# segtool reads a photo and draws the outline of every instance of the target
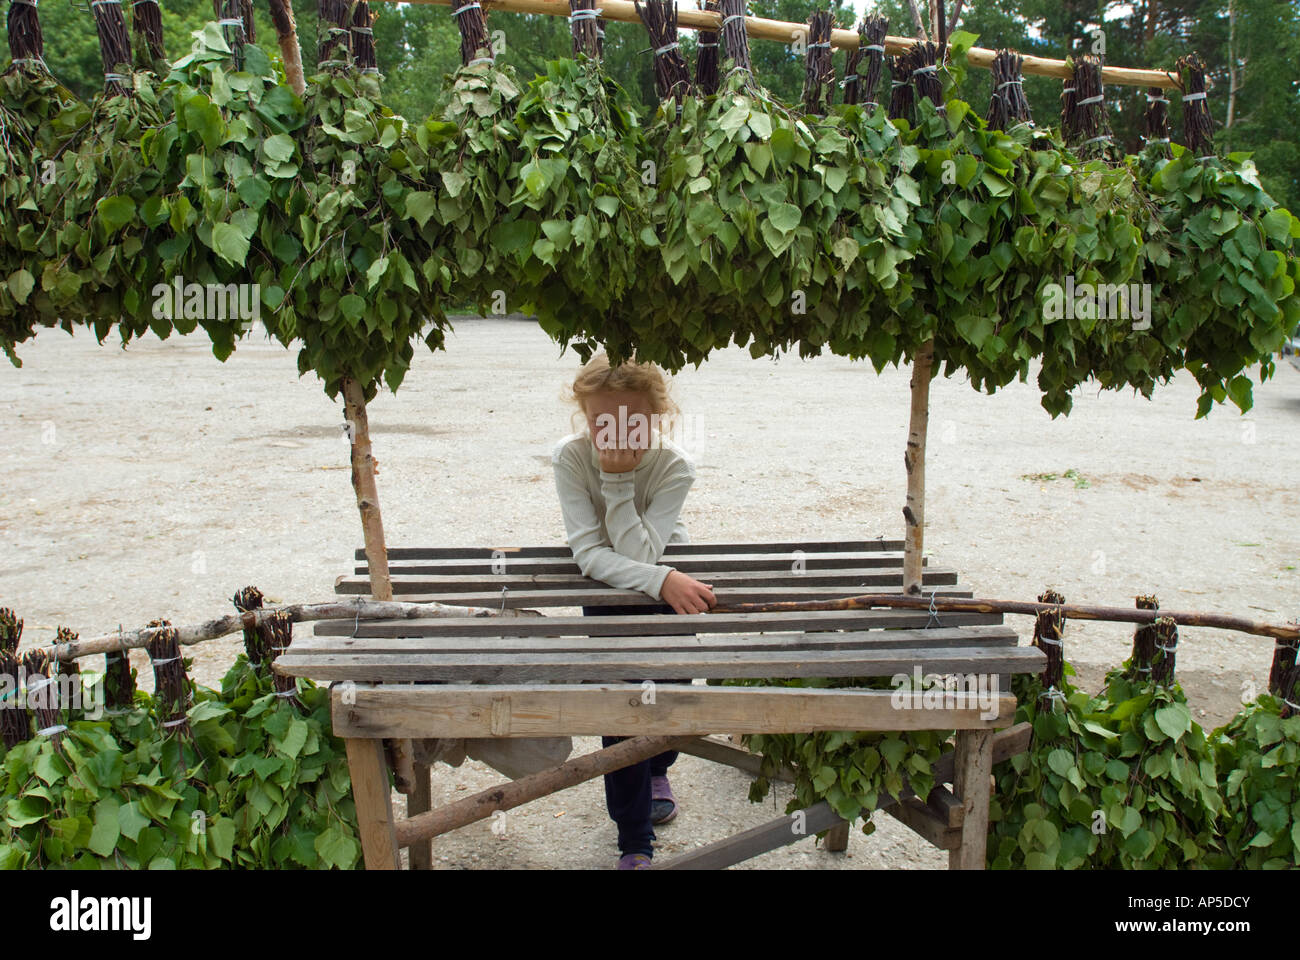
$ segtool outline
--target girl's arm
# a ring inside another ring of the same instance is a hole
[[[607,499],[606,525],[612,539],[633,544],[642,543],[638,557],[651,557],[647,560],[631,558],[605,542],[598,515],[576,466],[564,457],[556,457],[553,465],[568,541],[583,575],[618,588],[640,590],[658,601],[664,579],[673,568],[655,563],[670,537],[692,476],[687,476],[684,484],[678,478],[667,488],[657,493],[647,510],[648,526],[637,516],[632,498],[633,487],[630,471],[624,480],[617,474],[601,474],[616,479],[602,480],[602,493]],[[646,544],[658,544],[652,557]],[[639,539],[635,527],[641,527]],[[629,522],[628,511],[635,521]]]
[[[688,492],[695,479],[693,468],[683,460],[661,487],[650,493],[644,517],[637,513],[634,498],[635,491],[634,472],[614,473],[599,471],[602,494],[606,504],[605,525],[615,550],[621,555],[646,563],[658,562],[676,524]]]

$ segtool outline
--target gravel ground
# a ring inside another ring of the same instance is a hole
[[[161,617],[187,624],[230,611],[234,591],[255,583],[275,602],[325,600],[361,542],[339,403],[328,400],[315,377],[297,378],[296,354],[266,340],[260,328],[222,365],[201,338],[139,341],[126,348],[52,330],[19,349],[25,366],[0,378],[0,413],[9,427],[0,470],[0,602],[25,618],[24,645],[50,642],[59,624],[89,636]],[[976,595],[1030,600],[1050,584],[1072,601],[1130,606],[1137,593],[1155,593],[1165,608],[1227,612],[1280,622],[1296,616],[1300,508],[1290,479],[1300,465],[1300,371],[1280,361],[1275,379],[1256,389],[1256,407],[1243,418],[1232,406],[1195,421],[1196,383],[1184,373],[1148,401],[1129,392],[1077,391],[1072,416],[1054,421],[1040,408],[1033,378],[987,397],[956,377],[932,385],[926,548],[936,565],[956,568]],[[683,516],[696,541],[901,538],[909,372],[835,358],[756,360],[735,347],[675,377],[674,394],[690,417],[699,476]],[[420,349],[399,395],[380,393],[369,409],[389,546],[559,543],[565,536],[549,467],[550,446],[573,428],[559,392],[580,365],[528,321],[462,318],[441,355]],[[509,812],[499,835],[484,821],[434,841],[440,868],[607,868],[618,855],[598,779]],[[790,792],[779,784],[763,806],[747,802],[747,776],[685,755],[672,770],[682,814],[660,830],[660,856],[686,850],[780,815]],[[1177,670],[1200,722],[1209,729],[1232,717],[1243,695],[1266,682],[1273,644],[1266,639],[1195,627],[1184,631]],[[944,867],[947,858],[886,816],[871,838],[853,830],[847,854],[830,854],[808,841],[748,861],[742,868]],[[1066,651],[1089,691],[1128,653],[1131,631],[1122,625],[1072,621]],[[435,767],[435,806],[499,782],[501,775],[473,760],[458,768]],[[197,680],[215,685],[241,647],[237,637],[191,647]],[[598,738],[577,738],[580,753],[599,747]],[[147,656],[132,656],[147,684]],[[1027,639],[1032,621],[1012,617]]]

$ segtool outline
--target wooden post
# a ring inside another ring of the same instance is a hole
[[[421,762],[417,759],[414,765],[414,780],[413,789],[407,798],[408,818],[431,810],[431,765]],[[413,842],[408,851],[410,870],[432,870],[432,838]]]
[[[379,600],[392,600],[393,596],[386,551],[386,546],[375,477],[375,460],[372,455],[364,390],[359,382],[346,376],[342,382],[346,421],[350,428],[352,473],[351,477],[361,517],[372,598]]]
[[[395,834],[395,827],[382,740],[349,738],[345,740],[358,826],[366,870],[400,869],[400,856]]]
[[[906,523],[904,547],[904,594],[918,596],[922,593],[922,558],[924,527],[925,469],[925,452],[928,423],[929,391],[933,362],[933,339],[924,345],[913,360],[909,433],[905,456],[907,479],[906,506],[902,509]]]
[[[985,870],[992,759],[993,731],[985,729],[958,730],[955,749],[953,790],[963,807],[962,833],[959,847],[949,851],[949,869]]]
[[[269,12],[275,28],[288,82],[295,94],[300,97],[305,93],[305,78],[302,64],[300,43],[297,35],[295,18],[289,0],[269,0]]]

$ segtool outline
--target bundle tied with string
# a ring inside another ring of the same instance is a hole
[[[60,658],[53,661],[59,675],[79,679],[80,675],[80,666],[76,659],[64,659]],[[55,645],[74,644],[79,638],[79,633],[63,626],[57,626],[56,631]]]
[[[1032,124],[1030,107],[1023,91],[1022,65],[1024,59],[1015,51],[1003,48],[997,51],[991,65],[993,90],[986,119],[991,129],[1008,131],[1019,124]]]
[[[166,620],[151,620],[147,626],[161,628],[153,634],[147,645],[148,652],[152,660],[154,672],[154,697],[159,723],[164,732],[185,736],[191,735],[186,712],[189,705],[189,692],[185,670],[178,643],[178,631]]]
[[[1171,160],[1172,156],[1170,145],[1168,117],[1168,100],[1163,89],[1159,87],[1149,87],[1146,94],[1147,105],[1143,115],[1143,138],[1147,147],[1152,149],[1155,156]]]
[[[879,85],[884,63],[884,41],[889,25],[889,18],[873,14],[864,18],[859,27],[859,47],[851,54],[846,70],[846,78],[844,83],[845,103],[861,104],[873,112],[879,105],[874,99]]]
[[[1064,663],[1063,648],[1063,634],[1065,619],[1063,612],[1058,609],[1040,611],[1035,617],[1033,644],[1045,653],[1047,663],[1039,678],[1045,692],[1043,696],[1053,699],[1061,696]],[[1049,588],[1038,596],[1038,602],[1064,605],[1065,599],[1060,593]]]
[[[1184,137],[1186,146],[1198,156],[1213,155],[1213,121],[1208,107],[1205,83],[1205,66],[1197,53],[1193,52],[1177,60],[1184,120]]]
[[[353,52],[356,65],[363,73],[378,74],[377,58],[373,35],[374,14],[370,10],[367,0],[357,0],[353,10],[350,32]]]
[[[43,649],[35,649],[27,653],[22,659],[22,667],[26,677],[27,704],[31,708],[36,729],[35,735],[50,737],[57,748],[61,748],[61,733],[68,728],[59,721],[58,703],[60,686],[57,671],[53,669],[48,653]]]
[[[732,65],[728,73],[741,72],[745,75],[744,80],[746,86],[753,86],[754,82],[748,39],[745,24],[747,9],[747,0],[721,0],[722,24],[721,31],[724,59],[731,61]]]
[[[1073,57],[1066,57],[1066,67],[1071,71],[1071,77],[1063,81],[1061,97],[1061,133],[1063,141],[1067,144],[1074,144],[1078,138],[1078,132],[1075,125],[1077,115],[1076,108],[1077,95],[1076,82],[1074,75],[1077,65]]]
[[[15,654],[20,641],[23,629],[24,621],[17,618],[15,612],[10,608],[0,608],[0,649],[11,654]]]
[[[824,115],[833,103],[834,73],[831,43],[831,33],[834,22],[831,12],[822,11],[811,14],[808,21],[808,39],[805,60],[805,78],[803,95],[805,113],[816,115]]]
[[[697,33],[697,56],[695,76],[695,87],[706,96],[716,94],[719,82],[719,32],[700,29]],[[717,12],[720,8],[719,0],[705,0],[704,9],[711,12]]]
[[[670,3],[666,0],[646,0],[644,5],[638,0],[634,0],[634,7],[643,24],[652,43],[653,63],[657,95],[662,100],[673,98],[679,107],[691,88],[689,68],[680,50],[677,38],[677,8],[675,2]]]
[[[1075,66],[1074,75],[1075,96],[1073,128],[1076,136],[1078,153],[1082,159],[1104,158],[1110,160],[1117,159],[1105,110],[1101,59],[1090,54],[1080,56]]]
[[[1145,680],[1150,674],[1156,650],[1157,633],[1153,624],[1140,624],[1135,628],[1131,656],[1125,667],[1124,676],[1131,681]],[[1138,609],[1156,610],[1160,607],[1155,595],[1138,595],[1135,604]]]
[[[1152,625],[1154,637],[1154,648],[1151,672],[1153,682],[1166,686],[1173,683],[1176,661],[1176,651],[1178,640],[1178,629],[1174,620],[1168,616],[1157,618]]]
[[[898,56],[887,58],[886,62],[889,70],[891,81],[890,97],[888,107],[888,117],[892,120],[904,119],[911,123],[914,118],[914,103],[913,90],[910,80],[910,66],[911,58],[909,50]]]
[[[596,4],[596,0],[569,0],[570,13],[569,20],[573,43],[573,57],[583,54],[594,59],[599,59],[603,54],[604,27],[599,17],[600,11]]]
[[[273,660],[289,649],[292,641],[293,622],[291,617],[283,611],[276,611],[267,619],[269,660]],[[305,712],[305,707],[297,696],[297,681],[295,677],[283,675],[279,672],[271,671],[276,698],[285,699],[300,711]]]
[[[10,0],[6,17],[9,49],[15,67],[47,70],[43,57],[43,39],[37,9],[37,0]]]
[[[940,113],[945,111],[942,92],[942,83],[938,75],[939,47],[935,42],[921,41],[911,47],[911,79],[915,85],[917,98],[928,98]]]
[[[1268,685],[1270,693],[1283,702],[1281,715],[1283,719],[1300,714],[1300,659],[1297,655],[1300,644],[1300,640],[1290,639],[1278,639],[1275,646]]]
[[[253,666],[261,665],[266,658],[266,652],[262,639],[262,633],[260,626],[244,627],[242,631],[246,656]],[[257,587],[250,585],[237,592],[232,599],[237,610],[242,613],[262,608],[264,596]]]
[[[243,8],[243,0],[213,0],[214,12],[225,40],[231,51],[232,61],[236,70],[242,70],[244,63],[244,45],[250,38],[246,36],[246,27]]]
[[[352,65],[352,41],[350,7],[350,0],[318,0],[318,69],[345,69]]]
[[[90,0],[98,37],[105,80],[105,94],[110,97],[127,95],[132,88],[130,75],[132,56],[128,30],[122,11],[121,0]]]
[[[131,0],[132,32],[135,38],[134,45],[137,67],[158,73],[162,73],[162,67],[166,62],[161,14],[158,0]]]
[[[480,62],[490,64],[494,62],[490,41],[486,26],[486,17],[478,0],[451,0],[451,14],[456,23],[461,38],[460,51],[462,66],[468,66]]]
[[[0,734],[7,749],[30,739],[32,734],[31,722],[24,701],[22,687],[22,672],[19,659],[11,649],[0,650],[0,680],[4,686],[0,701]]]
[[[130,665],[129,654],[125,649],[105,653],[105,674],[104,685],[106,710],[117,712],[124,712],[133,708],[135,699],[135,674]]]

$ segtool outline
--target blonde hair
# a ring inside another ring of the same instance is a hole
[[[604,351],[594,355],[581,369],[570,387],[563,396],[564,401],[576,403],[578,409],[572,413],[571,424],[576,425],[577,418],[586,416],[585,400],[595,394],[608,391],[632,391],[646,393],[651,412],[658,415],[660,433],[668,435],[681,411],[669,393],[669,383],[661,370],[653,363],[641,363],[629,360],[612,367]]]

